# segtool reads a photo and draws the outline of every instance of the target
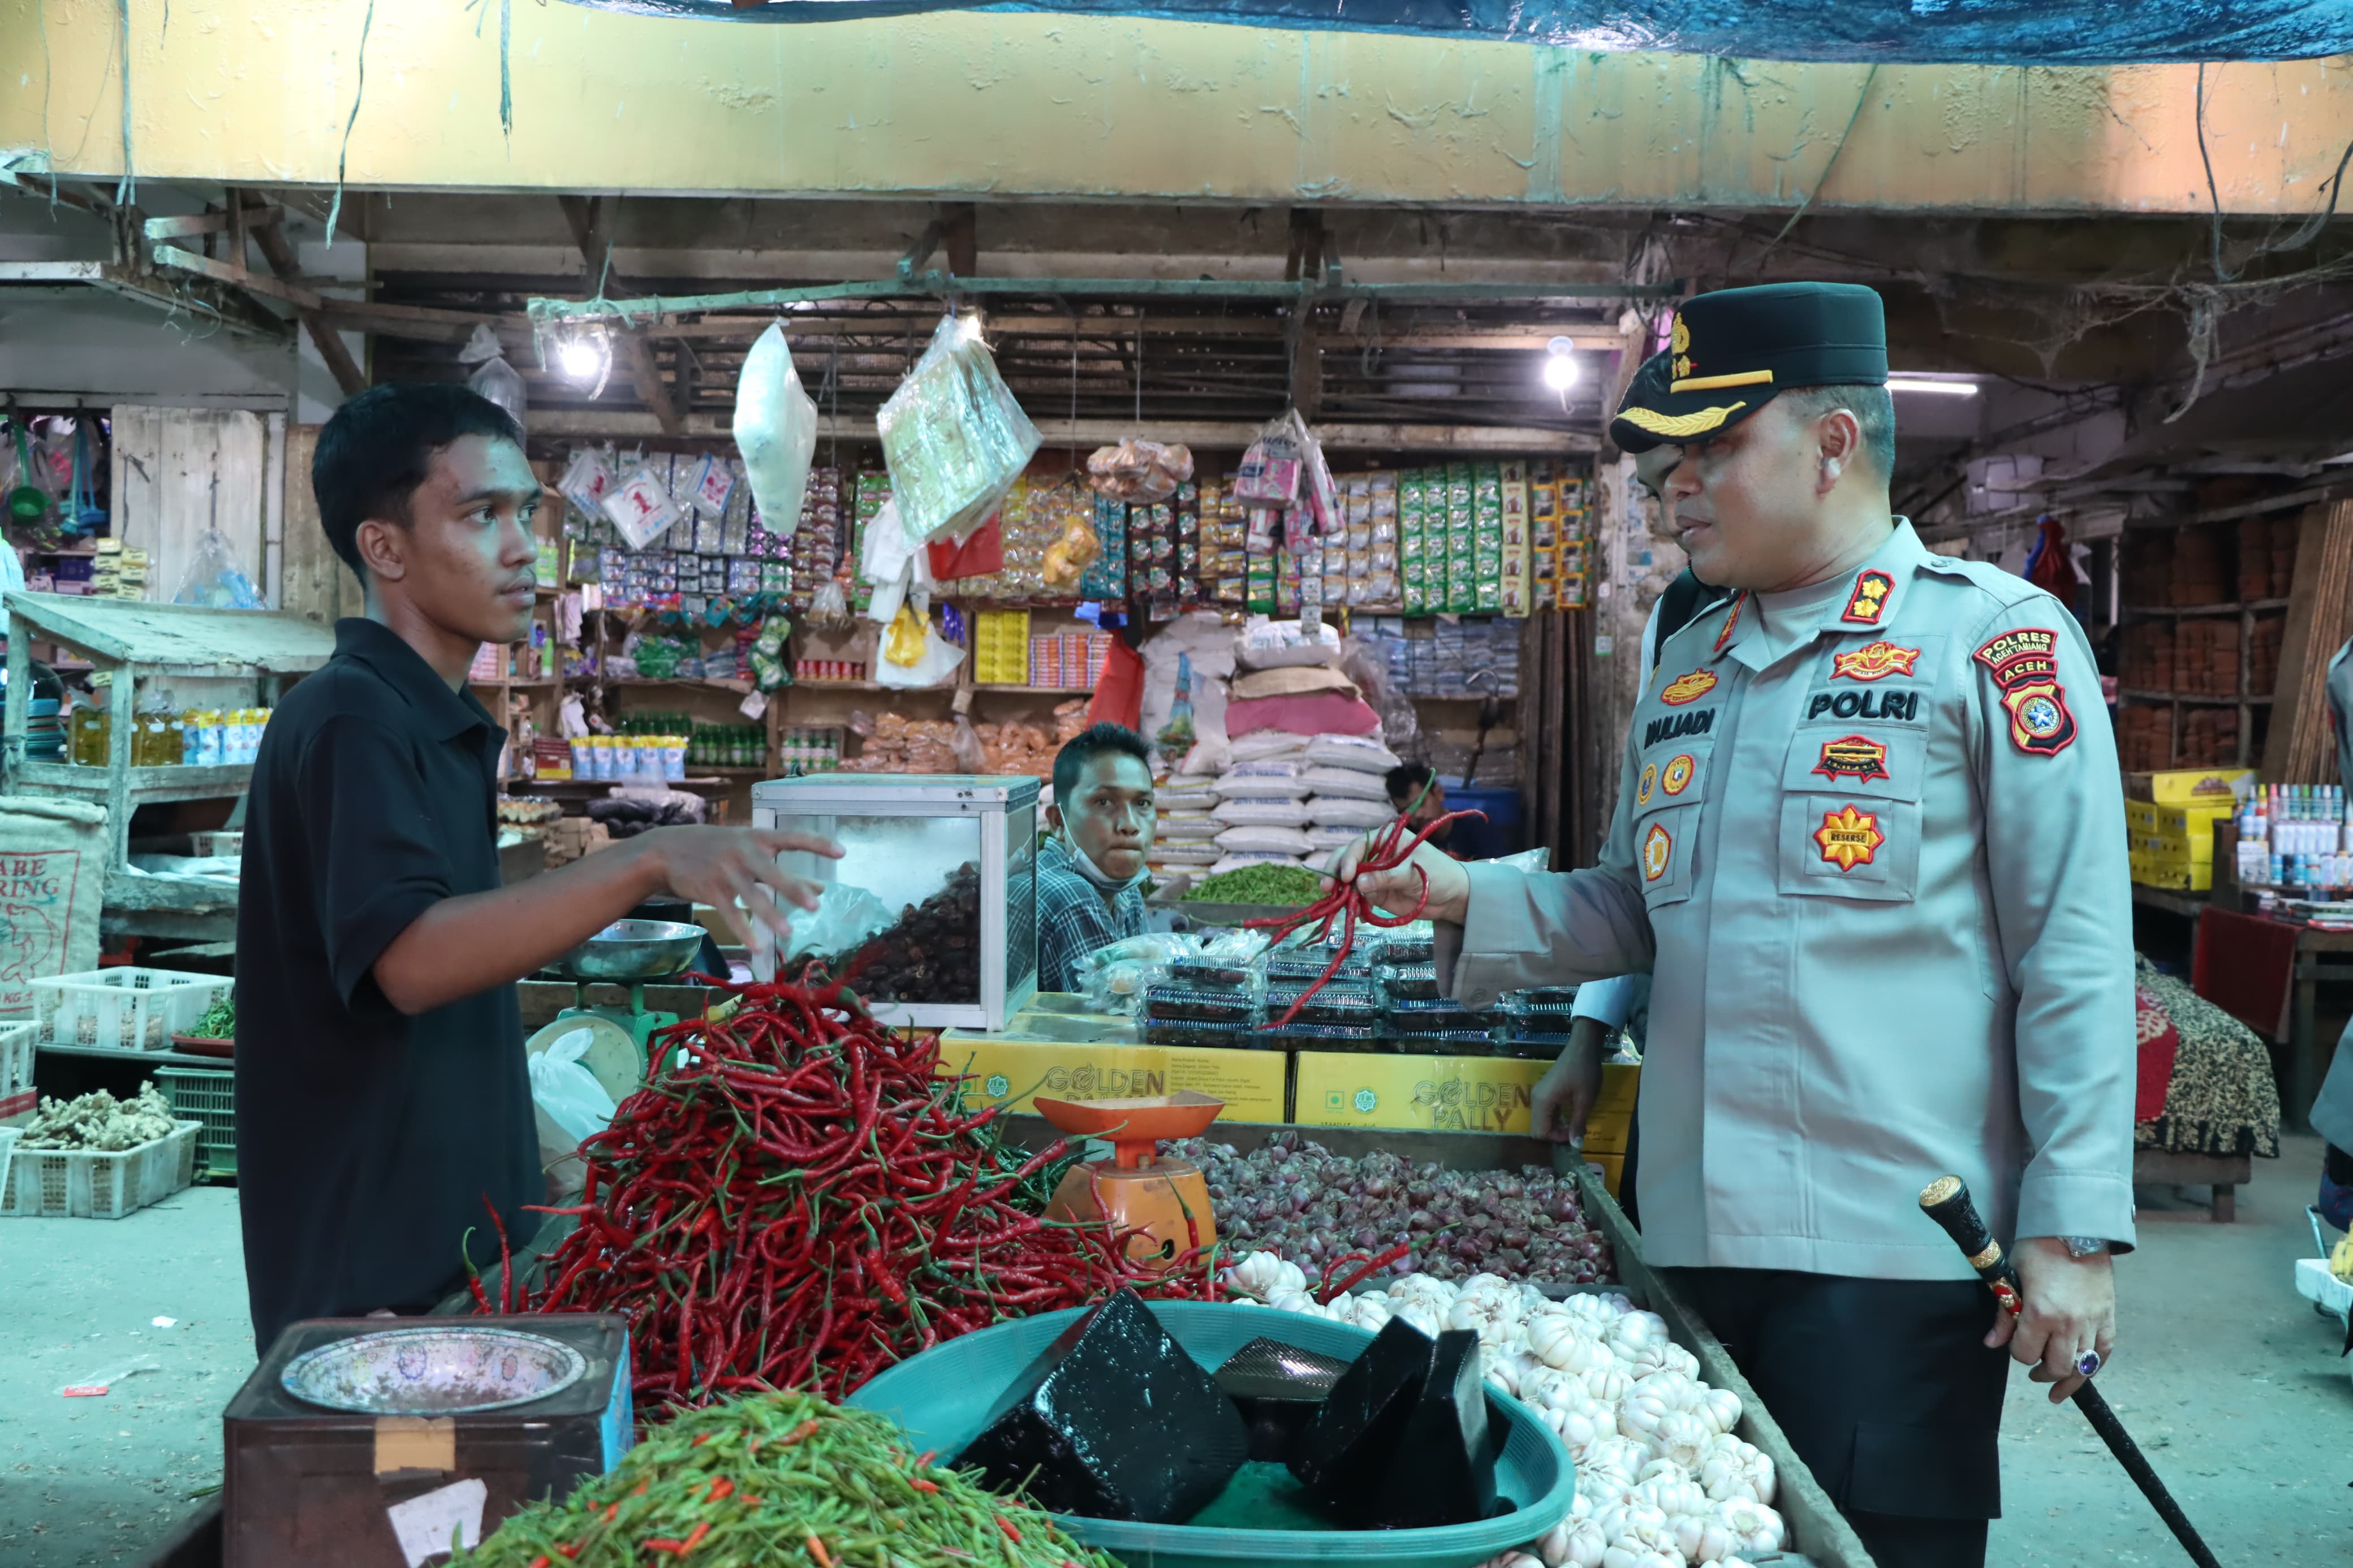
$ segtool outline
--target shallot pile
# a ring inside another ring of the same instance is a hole
[[[1738,1396],[1700,1381],[1697,1359],[1670,1340],[1664,1320],[1612,1293],[1580,1294],[1555,1302],[1529,1285],[1478,1273],[1458,1286],[1420,1273],[1389,1280],[1384,1288],[1319,1303],[1301,1268],[1262,1252],[1243,1256],[1222,1275],[1229,1290],[1283,1310],[1347,1321],[1375,1331],[1396,1316],[1433,1335],[1446,1328],[1477,1332],[1488,1384],[1524,1403],[1558,1433],[1577,1464],[1577,1488],[1570,1518],[1540,1538],[1482,1568],[1746,1568],[1745,1554],[1778,1552],[1784,1543],[1784,1521],[1771,1506],[1778,1489],[1771,1458],[1734,1434],[1744,1412]]]
[[[1345,1254],[1410,1248],[1392,1268],[1397,1274],[1425,1273],[1441,1280],[1460,1280],[1480,1273],[1557,1284],[1588,1284],[1614,1279],[1614,1260],[1606,1241],[1585,1223],[1573,1181],[1534,1164],[1517,1172],[1453,1172],[1379,1151],[1357,1159],[1338,1155],[1287,1130],[1245,1156],[1229,1145],[1194,1140],[1171,1144],[1171,1151],[1203,1166],[1221,1237],[1271,1251],[1314,1273]]]

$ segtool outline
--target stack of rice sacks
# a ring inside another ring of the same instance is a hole
[[[1150,871],[1160,880],[1183,872],[1197,878],[1208,873],[1225,855],[1214,840],[1227,826],[1210,815],[1220,801],[1208,778],[1179,774],[1160,779],[1155,785],[1156,825],[1153,848],[1147,858]]]
[[[1399,761],[1376,739],[1344,735],[1307,736],[1262,730],[1234,741],[1232,765],[1209,786],[1216,799],[1208,816],[1219,827],[1213,842],[1222,854],[1211,870],[1220,872],[1261,863],[1324,865],[1336,850],[1392,818],[1383,775]]]

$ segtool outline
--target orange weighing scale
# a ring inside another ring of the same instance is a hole
[[[1131,1259],[1172,1261],[1188,1249],[1211,1246],[1217,1236],[1205,1175],[1193,1162],[1160,1152],[1160,1142],[1205,1134],[1225,1106],[1223,1101],[1190,1089],[1166,1096],[1081,1101],[1036,1096],[1036,1111],[1060,1133],[1106,1140],[1114,1147],[1112,1162],[1082,1162],[1066,1172],[1046,1210],[1047,1218],[1089,1221],[1106,1218],[1114,1230],[1134,1231],[1126,1246]]]

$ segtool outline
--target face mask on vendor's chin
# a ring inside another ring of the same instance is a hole
[[[1124,879],[1112,877],[1102,869],[1080,846],[1066,822],[1061,832],[1062,842],[1076,869],[1091,885],[1106,893],[1116,894],[1141,884],[1148,874],[1148,868],[1142,868],[1132,877]]]

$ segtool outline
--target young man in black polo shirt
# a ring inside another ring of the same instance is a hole
[[[787,923],[759,885],[807,910],[816,889],[777,869],[779,852],[835,847],[793,835],[712,827],[663,828],[509,889],[500,886],[494,805],[504,729],[466,689],[466,674],[480,645],[521,640],[532,622],[540,486],[524,458],[521,430],[502,410],[459,385],[373,387],[345,405],[321,433],[311,479],[327,538],[364,583],[366,616],[339,621],[334,658],[288,693],[264,736],[251,784],[238,913],[237,1100],[241,1209],[251,1314],[260,1349],[300,1318],[421,1311],[460,1285],[464,1231],[490,1231],[488,1203],[518,1243],[534,1230],[544,1192],[514,983],[649,899],[667,893]]]

